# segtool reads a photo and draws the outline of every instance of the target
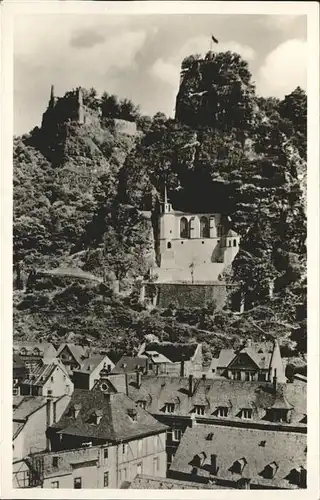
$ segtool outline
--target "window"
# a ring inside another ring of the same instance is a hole
[[[203,217],[200,218],[200,238],[209,238],[209,222],[207,218],[203,216]]]
[[[181,438],[181,430],[179,429],[174,429],[172,435],[172,440],[178,442],[180,442]]]
[[[81,489],[82,487],[82,478],[80,477],[76,477],[78,478],[74,478],[74,489]]]
[[[174,403],[166,403],[165,407],[165,411],[168,413],[174,413],[175,406]]]
[[[54,377],[52,375],[50,380],[52,381],[50,382],[54,382]]]
[[[252,417],[252,409],[243,409],[242,412],[242,418],[247,419],[251,419]]]
[[[58,457],[56,456],[52,458],[52,466],[56,468],[57,466],[58,468]]]
[[[153,458],[153,473],[156,477],[158,470],[159,472],[159,459],[160,458],[157,457]]]
[[[231,240],[229,240],[228,246],[231,247],[232,245],[231,244]]]
[[[14,386],[13,389],[13,395],[15,396],[19,394],[19,390],[18,386]]]
[[[29,470],[25,471],[22,471],[22,473],[23,474],[19,475],[19,486],[23,488],[26,488],[30,486],[30,479]]]
[[[228,408],[226,407],[220,407],[218,410],[218,416],[221,417],[227,417],[228,415]]]
[[[194,410],[197,415],[202,416],[204,415],[205,411],[205,407],[201,405],[196,405]]]
[[[218,225],[217,228],[217,236],[219,237],[223,236],[223,229],[221,225]]]
[[[183,216],[180,220],[180,238],[185,238],[183,239],[189,238],[189,234],[188,223],[187,219],[184,217]]]
[[[261,381],[266,381],[266,373],[259,373],[258,376],[258,380]]]
[[[52,482],[51,483],[51,488],[59,488],[59,481],[54,481]]]
[[[23,356],[27,354],[27,352],[25,348],[22,348],[20,352],[21,355]]]
[[[121,469],[120,472],[120,481],[122,482],[126,480],[127,478],[127,469],[125,468],[123,469]]]
[[[172,248],[172,246],[171,242],[168,242],[167,244],[167,248],[170,249]]]
[[[245,380],[248,381],[250,380],[250,373],[249,372],[245,372]]]
[[[242,372],[239,371],[235,372],[235,380],[241,380],[241,373]]]
[[[149,363],[148,367],[149,365],[149,370],[152,370],[153,369],[153,365],[154,364],[150,363]]]
[[[52,390],[47,390],[47,394],[48,396],[52,396]]]
[[[138,462],[140,463],[137,463],[137,475],[141,474],[140,475],[142,474],[143,467],[142,469],[142,462]]]
[[[108,487],[109,485],[109,472],[107,471],[108,472],[104,472],[104,487]]]
[[[123,443],[122,446],[122,453],[123,455],[127,453],[127,443]]]
[[[138,406],[144,409],[146,408],[146,401],[138,401],[137,404]]]
[[[237,242],[234,238],[233,242],[233,246],[236,247],[237,246]]]
[[[108,459],[108,448],[104,448],[104,460]]]

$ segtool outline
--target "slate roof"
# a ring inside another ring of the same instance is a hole
[[[244,347],[240,350],[236,351],[232,349],[222,349],[220,352],[217,364],[217,367],[228,367],[234,358],[235,359],[238,354],[242,353],[246,353],[254,362],[260,369],[269,369],[273,348],[273,344],[269,342],[256,342],[249,345],[251,346]]]
[[[110,398],[98,388],[90,391],[78,389],[74,391],[69,404],[58,423],[52,426],[61,430],[63,434],[75,435],[83,437],[100,439],[108,441],[117,442],[124,440],[136,439],[139,436],[164,432],[168,428],[164,424],[160,424],[155,418],[146,411],[141,408],[131,399],[123,393],[113,393]],[[98,425],[93,425],[90,421],[93,411],[102,410],[103,415]],[[80,405],[80,410],[77,418],[70,417],[70,409],[76,404]],[[128,413],[133,408],[136,412],[136,421],[132,420]]]
[[[88,373],[92,373],[97,367],[105,358],[107,356],[103,355],[99,355],[97,354],[89,357],[85,359],[81,362],[81,368],[77,370],[74,370],[74,372]]]
[[[82,346],[70,343],[63,343],[58,350],[57,355],[57,357],[61,357],[60,356],[65,347],[68,347],[69,350],[72,355],[79,365],[81,365],[83,361],[83,357],[87,356],[88,349]]]
[[[30,415],[42,407],[46,404],[46,397],[38,396],[13,396],[13,420],[17,421],[18,419],[23,421],[27,419],[29,415]]]
[[[52,343],[42,342],[15,342],[13,345],[13,349],[14,353],[20,354],[23,347],[26,351],[26,355],[33,355],[33,353],[34,349],[38,349],[39,351],[40,356],[43,356],[46,352],[46,351],[50,349],[54,355],[55,353],[56,355],[56,350],[53,345]]]
[[[143,351],[147,353],[153,351],[154,351],[164,356],[172,362],[179,362],[183,359],[186,361],[191,359],[194,355],[197,348],[198,344],[185,344],[165,342],[150,342],[152,343],[147,343]]]
[[[131,483],[127,482],[128,483],[120,488],[125,489],[125,488],[136,489],[182,489],[180,490],[189,489],[214,489],[219,488],[215,485],[203,483],[196,483],[189,481],[182,481],[174,479],[158,477],[146,475],[137,475]]]
[[[306,451],[307,439],[306,434],[280,431],[243,428],[238,427],[206,425],[197,425],[186,429],[173,460],[170,470],[190,474],[195,464],[193,460],[195,456],[204,453],[205,461],[198,470],[198,474],[209,478],[211,467],[210,462],[212,453],[217,455],[217,467],[219,467],[217,478],[236,481],[242,477],[251,479],[251,484],[258,484],[265,487],[269,486],[281,488],[296,488],[297,486],[290,483],[287,478],[293,468],[306,467]],[[275,461],[278,467],[274,479],[267,479],[262,475],[266,466]],[[241,475],[231,471],[234,462],[243,458],[247,462]],[[207,435],[213,433],[212,439],[208,440]]]
[[[136,357],[122,356],[121,358],[116,364],[113,370],[112,369],[112,373],[131,373],[137,370],[137,368],[145,369],[147,364],[147,358],[143,357]]]
[[[298,390],[294,390],[291,384],[278,384],[277,395],[273,390],[272,384],[266,382],[250,381],[239,381],[222,378],[204,380],[200,379],[194,380],[194,389],[192,397],[188,396],[189,383],[187,378],[164,376],[158,377],[146,375],[142,376],[141,386],[138,388],[136,384],[136,377],[128,374],[128,394],[134,401],[146,401],[146,410],[153,414],[163,414],[166,402],[176,402],[174,415],[185,416],[190,416],[194,410],[195,405],[205,405],[205,417],[218,418],[215,412],[220,406],[229,407],[228,420],[241,421],[241,409],[253,409],[252,420],[261,420],[266,416],[266,412],[281,396],[283,401],[283,408],[287,409],[287,402],[294,407],[291,419],[292,424],[298,424],[306,413],[306,397],[300,395]],[[285,400],[281,395],[285,395]]]

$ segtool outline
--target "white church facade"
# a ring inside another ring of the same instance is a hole
[[[171,204],[168,200],[166,190],[164,200],[160,205],[160,209],[157,240],[158,244],[158,267],[155,271],[158,277],[157,282],[184,282],[201,283],[218,281],[220,275],[233,261],[239,249],[240,236],[227,227],[227,223],[220,214],[212,213],[187,213],[174,210]]]

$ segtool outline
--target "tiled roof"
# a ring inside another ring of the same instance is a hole
[[[56,368],[56,364],[50,363],[52,364],[45,364],[41,366],[37,366],[22,382],[22,384],[29,385],[37,386],[41,386],[45,384]]]
[[[117,393],[110,395],[105,394],[98,388],[91,391],[76,389],[73,394],[69,404],[58,423],[53,426],[61,430],[63,434],[68,434],[117,442],[123,440],[128,440],[133,439],[141,435],[163,432],[168,427],[160,423],[146,411],[141,408],[131,399],[123,393]],[[102,410],[103,415],[100,421],[97,425],[90,423],[90,418],[95,410]],[[70,409],[76,404],[80,404],[80,410],[77,418],[70,417]],[[133,409],[136,411],[136,421],[132,420],[128,413]]]
[[[147,364],[147,359],[143,357],[135,357],[123,356],[116,364],[113,370],[112,369],[112,373],[128,373],[133,372],[138,368],[145,368]]]
[[[104,355],[92,355],[81,362],[81,367],[79,370],[75,370],[75,372],[90,373],[92,373],[100,363],[104,360],[106,356]]]
[[[137,475],[131,483],[128,483],[121,488],[140,489],[182,489],[180,490],[189,489],[216,489],[218,486],[204,483],[194,483],[190,481],[182,481],[174,479],[158,477],[146,475]]]
[[[128,395],[136,401],[146,401],[146,410],[153,414],[163,414],[165,403],[176,401],[174,415],[190,416],[194,409],[195,405],[205,405],[205,417],[216,417],[215,412],[221,406],[229,407],[228,418],[236,421],[241,419],[241,410],[251,408],[253,412],[252,416],[253,420],[260,420],[265,417],[267,409],[271,408],[281,395],[285,394],[290,405],[294,406],[291,419],[292,424],[299,423],[306,411],[306,400],[304,396],[299,399],[299,392],[292,389],[292,384],[278,384],[277,395],[273,390],[272,384],[266,382],[229,380],[222,378],[205,380],[201,379],[193,380],[194,386],[192,397],[188,395],[189,382],[186,378],[163,376],[159,377],[149,376],[142,376],[141,386],[138,388],[136,384],[136,377],[128,374]]]
[[[266,486],[285,488],[295,488],[295,485],[291,485],[287,478],[293,469],[306,466],[306,434],[299,433],[268,430],[242,428],[238,427],[206,425],[196,425],[185,431],[171,466],[171,471],[175,471],[190,474],[195,464],[193,460],[196,455],[204,454],[205,461],[198,469],[198,474],[209,478],[211,467],[211,454],[217,454],[217,467],[219,467],[217,478],[236,481],[242,477],[251,479],[251,483]],[[276,461],[278,468],[273,479],[266,479],[263,472],[266,466]],[[234,472],[232,467],[234,463],[244,457],[246,464],[241,475]],[[208,434],[213,434],[211,440],[207,439]]]
[[[13,396],[13,420],[26,420],[28,417],[30,415],[42,407],[46,404],[46,398],[41,396]]]
[[[169,359],[172,362],[178,362],[183,359],[186,361],[191,359],[194,355],[198,344],[185,344],[165,342],[154,342],[150,343],[147,343],[144,350],[146,353],[151,351],[155,351]]]

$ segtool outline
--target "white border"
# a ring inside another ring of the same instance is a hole
[[[45,0],[29,1],[6,0],[0,5],[1,23],[1,59],[0,102],[2,111],[0,125],[1,183],[1,311],[2,327],[1,358],[1,409],[1,498],[8,498],[101,498],[120,499],[127,498],[138,499],[142,497],[147,499],[174,498],[215,499],[257,497],[257,491],[253,490],[181,490],[84,490],[12,489],[12,410],[11,376],[12,370],[12,148],[13,126],[13,17],[17,14],[73,13],[90,14],[122,14],[258,14],[307,15],[308,19],[308,382],[308,490],[285,491],[259,490],[258,494],[261,499],[271,497],[284,499],[319,500],[319,304],[319,145],[319,7],[317,2],[214,2],[188,1],[110,2]]]

